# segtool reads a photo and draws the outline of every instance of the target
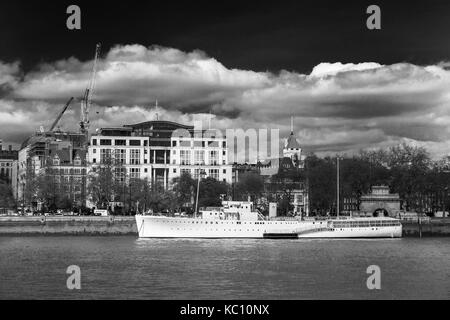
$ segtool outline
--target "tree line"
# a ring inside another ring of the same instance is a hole
[[[437,160],[432,160],[429,153],[425,148],[409,145],[405,143],[388,148],[366,151],[361,151],[356,155],[345,157],[340,161],[340,210],[342,210],[343,199],[354,199],[358,202],[362,195],[367,194],[374,185],[388,185],[391,193],[399,193],[403,210],[425,213],[448,209],[450,205],[449,189],[450,185],[449,162],[447,157]],[[310,210],[317,214],[324,214],[328,212],[336,212],[337,176],[336,167],[336,157],[330,157],[320,158],[312,154],[306,158],[305,166],[306,177],[308,181],[310,204]]]
[[[172,181],[171,188],[165,189],[163,185],[157,181],[135,177],[129,175],[121,162],[117,161],[113,158],[103,160],[102,164],[90,172],[88,179],[87,192],[92,203],[98,208],[109,208],[116,214],[134,214],[138,212],[181,212],[192,213],[196,205],[196,196],[198,186],[197,179],[192,178],[190,174],[183,173]],[[198,203],[198,208],[210,206],[220,206],[222,197],[228,194],[229,190],[229,186],[226,182],[221,182],[209,177],[200,180],[200,189]]]
[[[41,202],[45,210],[74,207],[73,199],[67,197],[68,192],[81,188],[79,204],[88,200],[98,208],[111,207],[116,214],[131,214],[144,211],[160,212],[164,210],[172,212],[179,211],[192,212],[196,207],[197,180],[185,173],[173,180],[169,191],[157,182],[130,176],[122,163],[112,158],[106,158],[81,180],[67,179],[46,169],[42,174],[35,176],[32,169],[27,170],[27,177],[22,200],[26,203]],[[450,181],[449,158],[433,160],[425,148],[402,144],[393,147],[360,152],[351,156],[341,156],[340,165],[340,179],[341,211],[343,199],[354,199],[358,202],[362,195],[367,194],[373,185],[388,185],[392,193],[399,193],[403,208],[408,211],[427,212],[450,209],[450,198],[449,193]],[[279,214],[288,214],[292,209],[292,191],[302,186],[308,190],[309,198],[309,209],[312,214],[322,215],[336,212],[336,157],[320,157],[311,153],[305,158],[304,169],[278,173],[268,178],[260,175],[256,172],[248,172],[240,175],[237,183],[230,185],[209,177],[201,179],[198,203],[198,207],[219,206],[224,197],[245,201],[249,199],[254,202],[261,211],[268,213],[268,202],[278,202]],[[0,190],[4,194],[5,206],[11,206],[10,188],[2,184]]]

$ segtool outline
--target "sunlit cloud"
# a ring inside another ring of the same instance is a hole
[[[427,146],[435,157],[449,153],[450,121],[450,73],[447,62],[426,66],[403,63],[384,65],[374,62],[357,63],[323,62],[314,67],[309,75],[283,70],[275,73],[227,68],[219,61],[199,50],[188,52],[157,46],[146,47],[134,44],[116,46],[103,54],[99,62],[91,116],[91,128],[121,125],[159,118],[189,124],[194,114],[212,115],[212,124],[220,129],[233,128],[280,128],[280,138],[290,133],[290,116],[295,116],[295,132],[305,150],[327,154],[341,152],[352,153],[364,148],[382,147],[409,140]],[[0,136],[4,141],[18,143],[41,126],[48,127],[70,96],[76,98],[60,122],[61,129],[77,130],[79,118],[79,101],[89,80],[92,62],[71,57],[58,61],[39,65],[24,75],[19,62],[9,63],[0,62]],[[157,99],[159,107],[154,107]]]

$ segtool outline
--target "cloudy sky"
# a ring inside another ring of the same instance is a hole
[[[159,5],[136,3],[118,7],[101,1],[96,7],[79,1],[82,12],[82,31],[68,31],[65,26],[65,8],[71,3],[62,1],[59,5],[1,4],[0,11],[0,137],[5,143],[20,144],[26,136],[42,127],[48,128],[66,101],[72,96],[76,98],[60,123],[61,129],[76,130],[79,117],[79,101],[88,83],[96,41],[103,43],[91,113],[92,128],[154,120],[157,112],[159,118],[189,124],[194,114],[213,114],[212,125],[219,128],[279,128],[281,138],[289,133],[291,114],[295,119],[295,132],[304,149],[321,154],[350,153],[363,149],[390,146],[404,141],[426,146],[435,158],[450,153],[450,5],[438,1],[412,5],[399,1],[395,6],[379,1],[382,14],[382,30],[371,31],[366,28],[366,9],[370,2],[348,1],[345,5],[319,1],[308,5],[281,2],[274,6],[262,5],[249,1],[246,5],[230,2],[219,7],[200,2],[196,6],[176,4]]]

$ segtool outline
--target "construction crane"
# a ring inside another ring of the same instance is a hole
[[[88,137],[89,123],[89,110],[91,105],[91,101],[95,85],[96,74],[97,70],[97,63],[100,53],[101,45],[99,42],[96,46],[95,54],[91,76],[88,86],[85,91],[83,99],[81,101],[81,111],[80,128],[80,132],[86,135],[86,142]]]
[[[61,118],[62,116],[65,112],[74,98],[72,96],[67,102],[60,113],[59,114],[51,126],[49,130],[49,131],[53,131],[56,126]]]

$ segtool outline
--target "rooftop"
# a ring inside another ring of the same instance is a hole
[[[301,147],[299,143],[295,137],[294,138],[294,134],[291,130],[291,133],[288,138],[287,140],[286,147],[284,148],[293,149],[300,149]]]

